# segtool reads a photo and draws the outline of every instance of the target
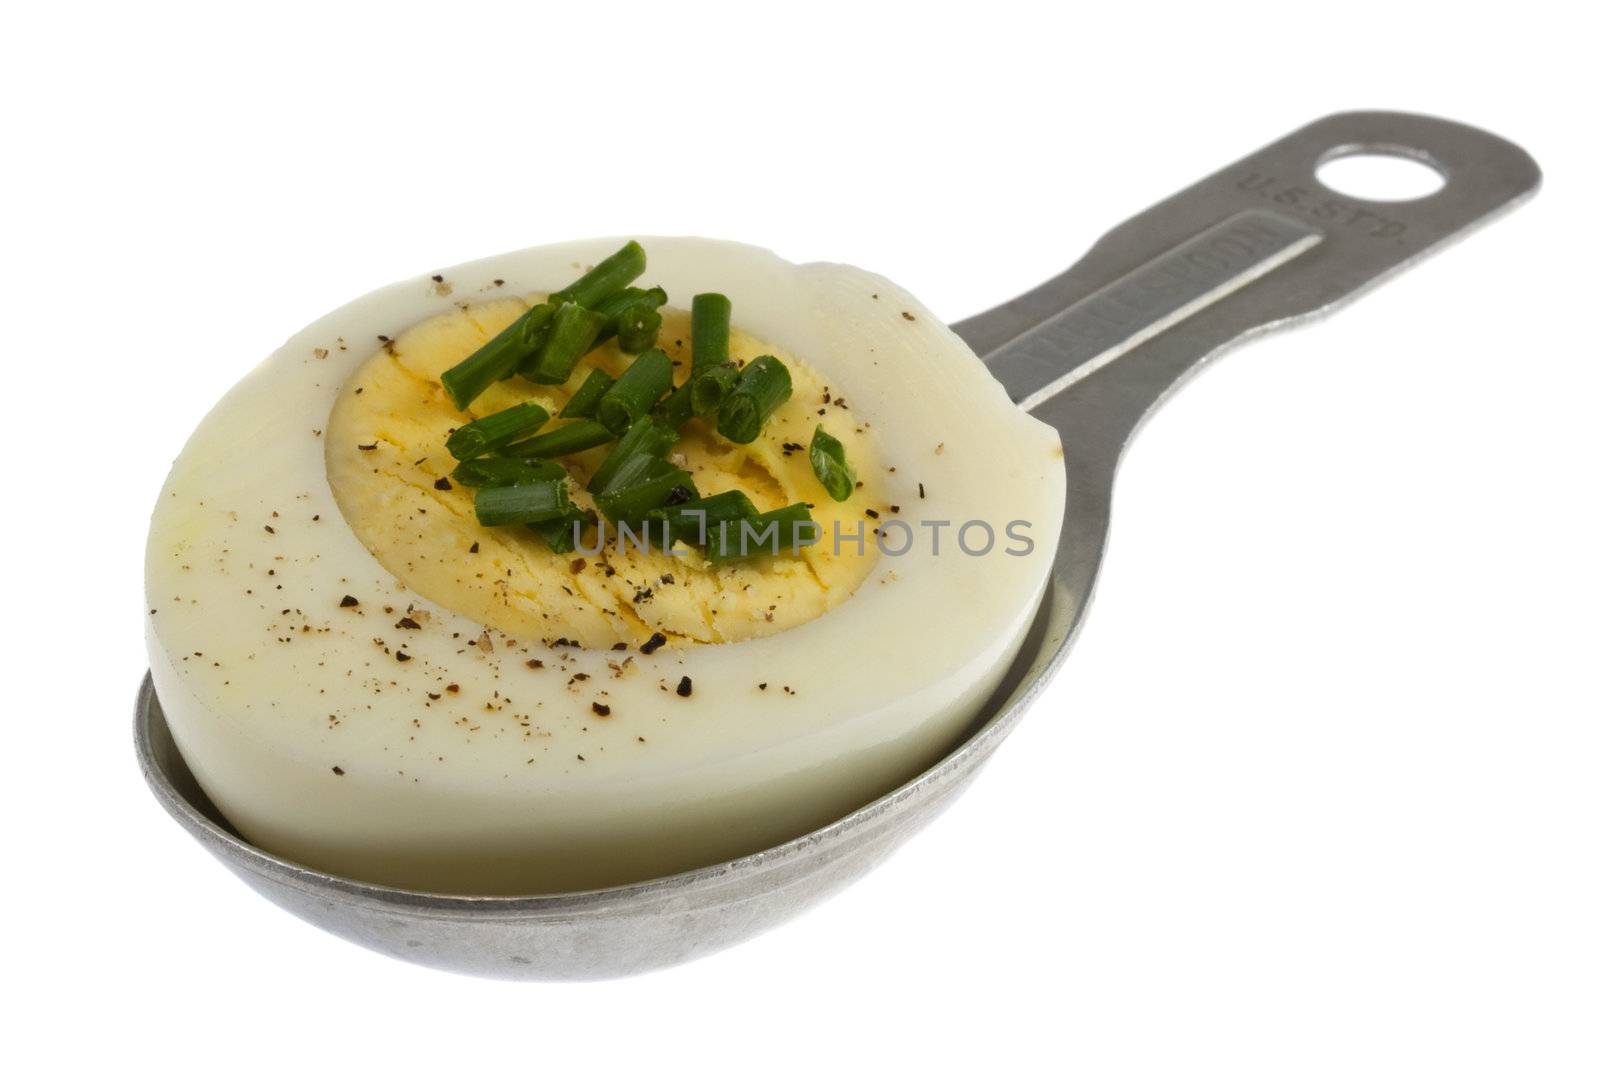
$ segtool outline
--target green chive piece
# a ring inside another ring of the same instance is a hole
[[[731,362],[725,362],[705,369],[697,378],[691,378],[691,407],[695,415],[708,418],[715,415],[728,395],[736,385],[740,375],[737,367]]]
[[[539,304],[530,309],[473,354],[441,375],[441,383],[457,410],[463,410],[492,384],[506,377],[540,348],[549,332],[556,310],[548,304]]]
[[[653,418],[640,418],[635,420],[596,470],[586,487],[594,495],[606,492],[623,468],[641,459],[659,459],[665,457],[680,436],[676,432]]]
[[[611,440],[611,431],[591,419],[580,419],[538,435],[504,447],[498,452],[513,459],[553,459],[557,456],[566,456],[603,445]]]
[[[667,301],[666,291],[658,286],[648,289],[630,287],[596,304],[593,310],[606,316],[608,322],[599,335],[600,343],[617,335],[620,316],[636,307],[641,307],[653,310],[663,306]]]
[[[484,456],[462,462],[449,475],[455,483],[468,488],[478,488],[525,483],[544,480],[560,480],[568,474],[562,465],[549,460],[528,460],[497,456]]]
[[[551,303],[564,305],[570,302],[590,308],[600,301],[622,290],[643,273],[646,266],[646,253],[637,241],[630,240],[620,249],[602,261],[573,283],[549,297]]]
[[[477,491],[474,502],[477,520],[482,527],[539,522],[560,517],[567,512],[570,503],[565,480],[546,480],[514,485],[485,487]]]
[[[523,363],[519,369],[527,377],[536,382],[546,384],[561,384],[567,381],[579,360],[592,348],[605,321],[605,317],[577,303],[564,303],[555,311],[548,338],[537,354]]]
[[[619,478],[603,492],[595,496],[596,507],[614,523],[627,524],[636,530],[650,511],[698,498],[698,494],[689,472],[661,459],[651,459],[643,476],[626,480]]]
[[[692,414],[692,383],[686,383],[673,391],[657,405],[653,416],[672,429],[678,429]]]
[[[561,418],[588,418],[594,415],[601,398],[612,385],[614,381],[608,373],[595,367],[558,413]]]
[[[614,434],[622,435],[633,422],[646,413],[672,386],[672,362],[661,349],[651,349],[641,355],[627,368],[599,401],[597,411],[598,420]]]
[[[549,412],[540,404],[530,401],[475,420],[457,428],[446,440],[446,446],[451,455],[458,460],[468,460],[522,437],[532,434],[550,418]]]
[[[729,361],[729,342],[731,315],[731,302],[725,295],[718,293],[700,293],[693,297],[691,307],[691,339],[692,353],[691,378],[695,379],[712,367]]]
[[[750,362],[743,370],[736,385],[724,401],[718,412],[718,433],[737,443],[746,444],[755,440],[767,419],[792,394],[791,381],[787,368],[772,355],[763,355]]]
[[[730,490],[713,496],[656,509],[647,515],[650,520],[664,523],[668,533],[668,546],[679,540],[692,544],[704,544],[719,525],[757,519],[759,511],[742,490]]]
[[[663,320],[659,312],[642,304],[634,304],[625,310],[617,319],[617,342],[622,352],[629,354],[638,354],[652,348],[658,339]]]
[[[815,429],[809,448],[809,455],[813,473],[832,499],[843,502],[850,497],[855,486],[856,477],[853,469],[847,461],[843,444],[829,433],[819,424]]]
[[[569,423],[531,438],[519,441],[500,450],[502,455],[515,458],[546,459],[585,451],[603,444],[614,438],[600,423],[589,420],[582,420]]]
[[[645,303],[652,307],[659,307],[666,303],[667,295],[664,289],[657,287],[646,289],[635,287],[627,287],[595,304],[593,310],[613,318],[632,305],[639,303]]]
[[[802,544],[814,543],[819,535],[820,525],[809,518],[809,510],[804,503],[796,503],[745,520],[723,524],[710,530],[705,550],[708,563],[727,564],[765,554],[773,556],[794,550]]]
[[[559,516],[532,524],[532,528],[539,534],[552,553],[565,554],[573,551],[583,528],[589,524],[591,514],[570,505],[566,512]]]

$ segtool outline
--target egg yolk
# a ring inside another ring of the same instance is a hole
[[[527,310],[530,301],[506,299],[462,306],[424,321],[389,341],[351,376],[341,391],[325,433],[328,478],[342,514],[357,537],[407,589],[502,633],[548,643],[562,638],[593,649],[642,642],[653,634],[704,643],[740,641],[776,633],[814,619],[847,599],[872,570],[879,552],[872,532],[887,509],[882,497],[887,480],[869,428],[820,374],[796,356],[734,329],[729,353],[740,365],[765,353],[778,357],[790,371],[793,391],[753,443],[735,445],[698,417],[684,423],[670,460],[689,471],[702,497],[741,489],[761,512],[801,501],[810,505],[822,539],[797,553],[763,554],[738,564],[711,566],[698,549],[679,544],[674,555],[619,540],[608,523],[604,538],[586,530],[581,551],[554,554],[537,534],[521,526],[483,527],[475,519],[472,491],[449,478],[456,464],[444,445],[449,432],[468,421],[533,399],[555,414],[595,366],[617,378],[632,360],[609,341],[586,356],[565,385],[538,385],[516,376],[493,386],[459,413],[439,385],[440,374],[465,358]],[[859,483],[848,501],[833,502],[812,472],[807,448],[817,424],[844,443]],[[681,310],[665,307],[658,345],[674,360],[676,385],[686,380],[690,361],[690,318]],[[573,476],[571,499],[581,508],[593,503],[582,487],[609,450],[610,444],[558,459]],[[553,418],[543,431],[564,424]]]

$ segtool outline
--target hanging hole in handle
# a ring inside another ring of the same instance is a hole
[[[1447,182],[1447,174],[1442,164],[1425,152],[1402,146],[1382,144],[1354,144],[1333,149],[1323,155],[1315,170],[1316,179],[1330,190],[1358,199],[1376,202],[1392,202],[1416,200],[1437,193]]]

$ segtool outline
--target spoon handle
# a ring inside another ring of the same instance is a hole
[[[1440,119],[1390,112],[1352,112],[1319,119],[1115,227],[1069,270],[1003,305],[954,326],[984,359],[1017,403],[1060,428],[1069,445],[1116,453],[1144,415],[1195,367],[1222,346],[1258,331],[1333,308],[1425,254],[1535,192],[1540,170],[1523,149],[1484,131]],[[1430,195],[1404,202],[1368,202],[1332,192],[1315,177],[1321,163],[1350,154],[1400,155],[1428,164],[1444,176],[1444,186]]]
[[[1111,229],[1070,269],[1025,294],[953,327],[980,354],[1014,401],[1061,431],[1067,475],[1067,507],[1041,639],[1054,651],[1031,666],[1018,689],[1040,687],[1061,661],[1091,597],[1108,529],[1111,483],[1124,446],[1145,416],[1210,355],[1247,336],[1332,309],[1441,245],[1532,195],[1540,183],[1540,169],[1522,148],[1486,132],[1442,119],[1391,112],[1350,112],[1323,117]],[[1350,154],[1400,155],[1439,170],[1445,185],[1428,196],[1403,202],[1372,202],[1335,193],[1315,177],[1321,163]]]

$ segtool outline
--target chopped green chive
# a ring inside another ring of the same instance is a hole
[[[619,348],[626,354],[638,354],[650,349],[657,341],[663,320],[659,312],[643,304],[634,304],[624,310],[617,320],[617,339]]]
[[[727,564],[764,554],[775,556],[781,552],[794,551],[806,544],[816,543],[819,525],[809,518],[809,510],[804,503],[796,503],[741,521],[727,523],[710,529],[705,551],[707,560],[713,564]]]
[[[613,435],[597,422],[583,420],[569,423],[531,438],[519,441],[500,450],[502,455],[517,458],[535,458],[546,459],[580,452],[599,446],[613,439]]]
[[[481,526],[525,524],[556,554],[574,550],[583,527],[599,520],[595,510],[583,511],[570,500],[567,470],[553,458],[586,451],[615,440],[587,484],[601,515],[655,538],[703,545],[709,563],[724,564],[797,549],[816,541],[819,527],[805,504],[794,504],[761,514],[746,494],[735,489],[701,500],[690,473],[665,459],[679,439],[678,427],[694,414],[713,420],[720,435],[741,445],[755,441],[772,415],[792,394],[791,374],[779,359],[765,354],[740,370],[730,359],[731,302],[723,293],[697,293],[691,308],[692,360],[688,383],[673,389],[673,361],[657,347],[667,295],[663,289],[632,287],[646,267],[645,251],[631,240],[570,285],[530,309],[465,360],[440,375],[444,389],[458,410],[464,410],[492,384],[517,372],[541,384],[565,384],[585,354],[615,336],[619,350],[638,357],[614,381],[606,371],[593,368],[559,411],[566,424],[538,434],[550,415],[542,405],[530,401],[467,423],[451,433],[446,445],[459,464],[438,486],[455,484],[475,490],[475,510]],[[832,499],[848,500],[856,483],[842,443],[818,425],[809,446],[813,471]]]
[[[596,507],[612,522],[637,528],[651,510],[694,499],[698,496],[689,472],[662,459],[651,459],[640,476],[616,479],[605,491],[595,496]]]
[[[558,413],[561,418],[588,418],[593,416],[599,404],[601,398],[615,381],[603,370],[595,367]]]
[[[772,355],[764,355],[752,361],[745,367],[736,385],[724,401],[718,413],[718,433],[737,443],[746,444],[755,440],[769,416],[791,395],[791,380],[787,368]]]
[[[725,362],[705,369],[697,378],[691,379],[691,408],[695,415],[708,418],[715,415],[728,395],[739,381],[739,369],[731,362]]]
[[[597,495],[606,491],[626,468],[631,472],[637,461],[663,458],[678,440],[678,433],[653,418],[640,418],[635,420],[597,469],[586,487],[590,492]]]
[[[539,304],[530,309],[465,360],[441,374],[441,383],[457,410],[463,410],[492,384],[506,377],[540,348],[549,332],[556,309],[547,304]]]
[[[643,273],[646,266],[646,253],[637,241],[630,240],[619,250],[599,263],[575,282],[551,296],[549,301],[556,304],[576,303],[588,308],[622,290]]]
[[[756,519],[759,512],[743,491],[731,490],[702,499],[656,509],[647,515],[651,520],[665,523],[669,537],[667,545],[680,540],[693,544],[704,544],[718,525]]]
[[[515,440],[533,433],[549,419],[549,412],[539,404],[531,401],[480,418],[459,427],[447,438],[446,445],[450,454],[458,460],[468,460]]]
[[[648,289],[633,287],[625,288],[595,304],[592,309],[613,318],[631,305],[642,303],[656,309],[667,302],[667,294],[663,288],[656,286]]]
[[[854,471],[847,461],[843,444],[819,425],[815,428],[809,449],[811,467],[817,479],[835,501],[846,501],[852,494],[856,480]]]
[[[532,524],[532,528],[539,534],[552,553],[565,554],[573,551],[582,529],[590,521],[590,515],[575,506],[569,505],[567,511],[557,517],[540,521]]]
[[[568,474],[561,465],[549,460],[528,460],[497,456],[484,456],[462,462],[452,471],[451,478],[457,484],[470,488],[517,484],[545,480],[560,480]]]
[[[546,384],[561,384],[566,382],[579,360],[593,347],[601,329],[605,323],[605,317],[577,303],[564,303],[556,310],[547,339],[537,354],[521,366],[521,372],[533,381]]]
[[[614,434],[622,435],[634,421],[647,412],[672,387],[672,362],[660,349],[651,349],[638,357],[621,375],[599,401],[597,411],[598,420]]]
[[[691,378],[697,378],[712,367],[728,362],[731,313],[731,302],[725,295],[718,293],[702,293],[694,295],[691,306],[691,335],[692,355]]]
[[[616,335],[621,316],[635,307],[641,307],[653,310],[667,303],[667,295],[664,289],[657,287],[646,289],[630,287],[596,304],[592,309],[608,318],[598,338],[602,342]]]
[[[670,428],[677,429],[692,415],[692,383],[685,383],[667,396],[655,407],[654,416]]]
[[[565,480],[546,480],[514,485],[485,487],[477,491],[475,498],[476,517],[481,526],[496,526],[523,523],[535,523],[560,517],[566,513],[570,504]]]

